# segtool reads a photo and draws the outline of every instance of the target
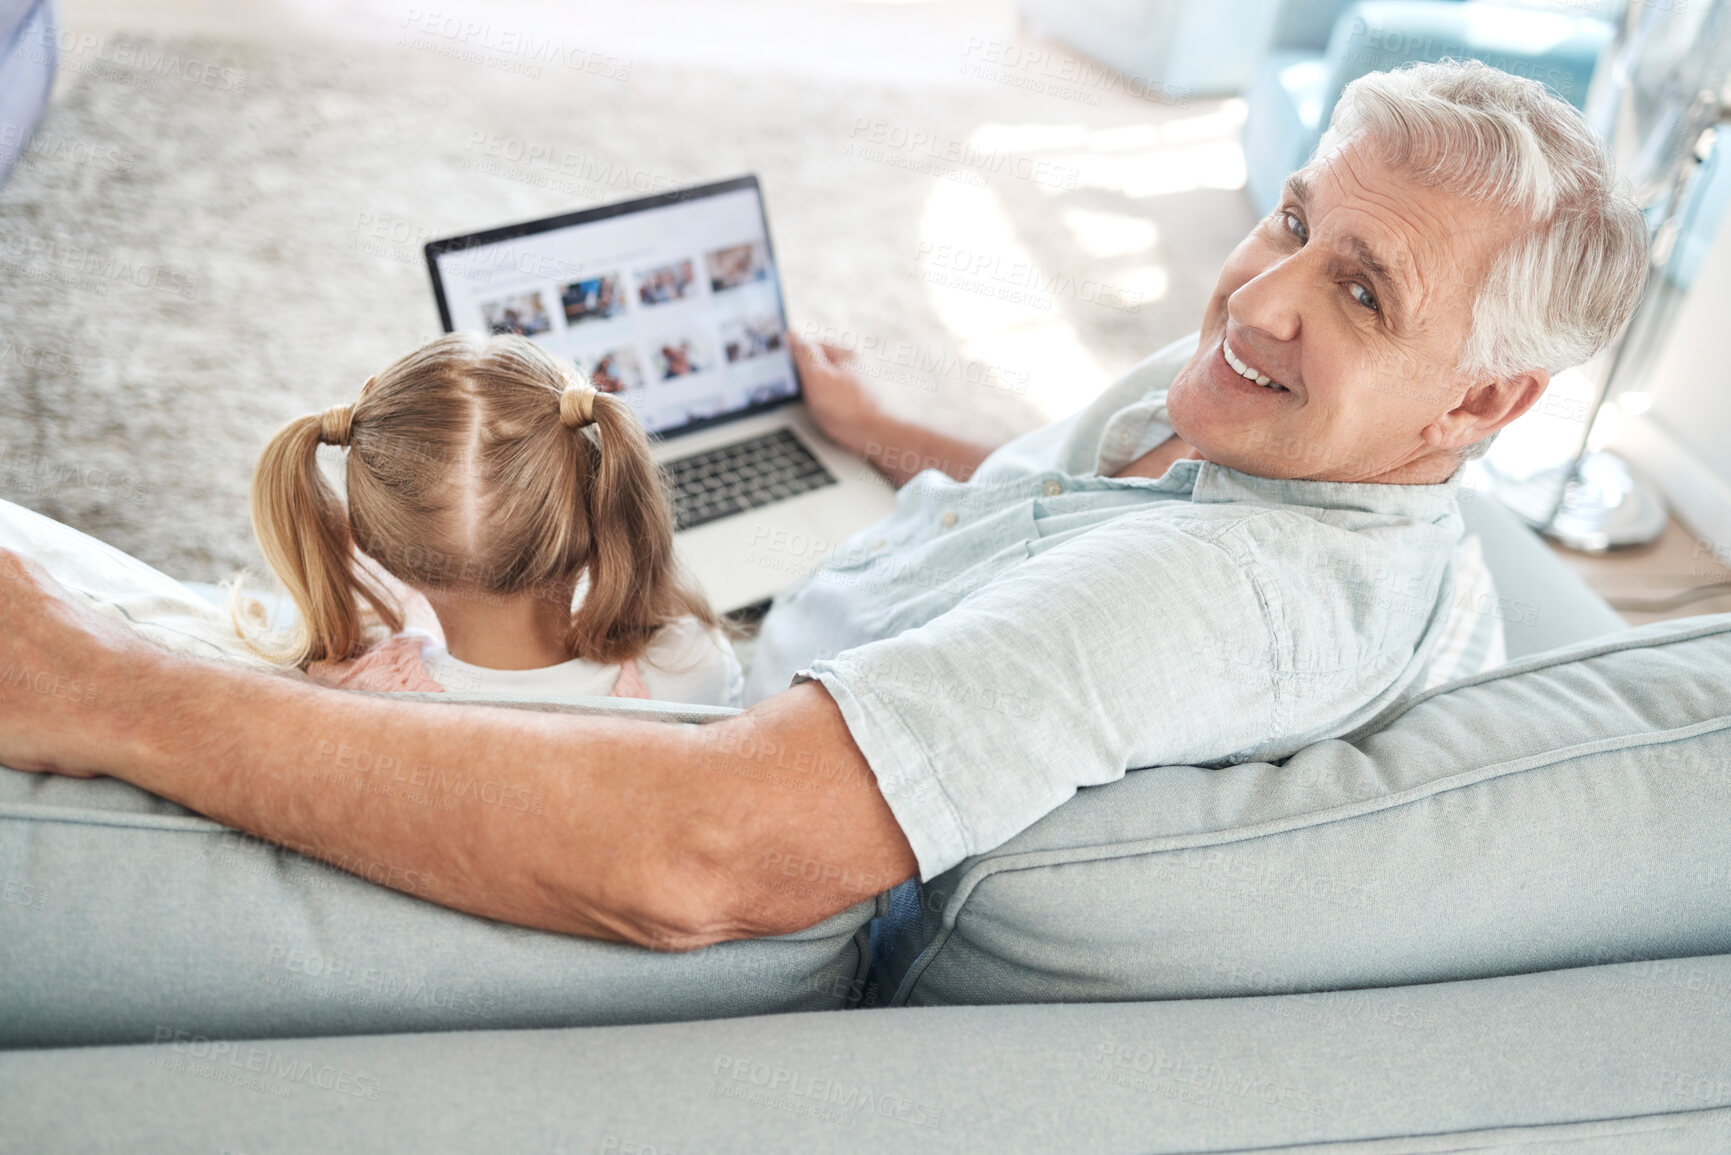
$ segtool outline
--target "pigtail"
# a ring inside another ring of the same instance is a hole
[[[279,431],[268,444],[255,471],[251,492],[251,513],[257,539],[265,558],[299,609],[300,622],[288,636],[261,634],[254,614],[242,614],[242,593],[237,585],[231,615],[251,649],[277,664],[304,668],[311,661],[357,657],[367,646],[367,608],[392,632],[402,628],[402,612],[391,597],[358,567],[347,511],[317,466],[317,447],[328,439],[329,414],[298,418]],[[344,418],[341,442],[347,442],[347,422]]]
[[[573,615],[567,643],[575,656],[602,662],[617,662],[640,655],[657,629],[687,614],[712,627],[717,620],[705,597],[689,584],[676,560],[673,543],[674,524],[671,503],[661,472],[651,456],[647,435],[627,404],[608,394],[590,393],[586,398],[591,421],[576,429],[574,436],[594,439],[582,456],[594,463],[586,486],[580,487],[579,500],[585,502],[589,528],[586,593]]]

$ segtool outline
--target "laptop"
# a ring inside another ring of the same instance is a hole
[[[786,340],[785,313],[759,183],[753,175],[427,243],[425,253],[444,330],[521,334],[577,365],[597,388],[627,400],[639,417],[674,493],[677,554],[720,612],[752,615],[784,586],[810,570],[841,541],[894,509],[894,489],[878,473],[822,436],[804,408],[796,366]]]

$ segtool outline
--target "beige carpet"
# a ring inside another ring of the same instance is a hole
[[[1140,356],[1195,326],[1221,260],[1251,222],[1234,177],[1237,105],[1163,105],[1109,92],[1035,92],[1012,70],[987,71],[965,85],[889,89],[633,61],[624,76],[542,65],[540,77],[508,74],[508,56],[453,57],[435,40],[385,48],[109,38],[66,59],[52,109],[21,166],[0,193],[0,495],[97,535],[178,577],[207,580],[257,560],[246,515],[247,480],[261,445],[285,419],[353,397],[367,375],[438,330],[419,246],[425,239],[627,197],[640,189],[756,172],[763,178],[792,324],[876,349],[871,377],[889,406],[984,437],[1004,438],[1078,405]]]

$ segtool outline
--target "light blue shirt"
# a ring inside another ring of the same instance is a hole
[[[1164,392],[1196,346],[1194,335],[1143,361],[1084,410],[994,451],[966,484],[928,469],[902,487],[894,514],[843,543],[825,563],[779,595],[765,620],[745,693],[748,705],[796,681],[816,679],[831,693],[918,859],[923,880],[1005,841],[1085,787],[1111,782],[1132,768],[1279,760],[1315,741],[1350,731],[1417,689],[1447,614],[1454,547],[1464,533],[1453,482],[1425,486],[1275,480],[1192,459],[1178,460],[1158,479],[1109,475],[1171,436]]]

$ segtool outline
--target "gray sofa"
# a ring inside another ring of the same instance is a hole
[[[1152,768],[1082,794],[1022,834],[919,888],[903,887],[797,935],[670,956],[503,927],[381,888],[223,828],[112,780],[77,782],[0,771],[0,1151],[804,1152],[809,1151],[1731,1151],[1731,654],[1731,614],[1630,629],[1510,516],[1481,498],[1464,507],[1498,582],[1511,664],[1423,694],[1357,733],[1308,747],[1281,765]],[[821,886],[831,864],[764,862],[787,886]],[[332,754],[332,789],[374,773],[354,751]],[[670,723],[699,724],[714,712],[667,711]]]

